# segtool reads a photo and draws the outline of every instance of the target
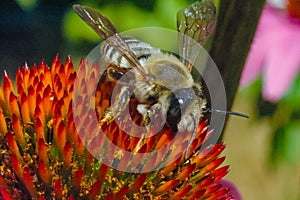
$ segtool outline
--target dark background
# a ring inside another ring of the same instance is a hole
[[[0,80],[3,75],[3,70],[7,70],[12,78],[17,68],[23,66],[26,61],[31,67],[34,63],[39,64],[43,58],[48,65],[51,65],[53,59],[58,52],[62,63],[67,55],[83,54],[95,46],[92,42],[84,41],[84,44],[71,44],[63,35],[63,17],[73,4],[78,3],[84,4],[85,1],[62,0],[58,1],[43,0],[37,1],[36,7],[30,10],[25,10],[21,8],[15,0],[1,0],[0,5]],[[151,11],[156,0],[133,0],[128,1],[141,8]],[[95,3],[100,6],[109,3],[115,3],[122,2],[119,0],[107,1],[93,1],[93,0],[88,3]]]

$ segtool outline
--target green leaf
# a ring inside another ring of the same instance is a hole
[[[293,109],[300,113],[300,108],[299,104],[300,100],[300,74],[298,74],[293,82],[292,86],[289,89],[286,95],[281,99],[280,103],[287,105],[292,109]]]
[[[299,121],[293,121],[293,122],[288,124],[285,130],[284,144],[285,150],[285,155],[284,155],[286,159],[289,163],[300,163],[300,155],[299,157],[300,151],[300,125]]]
[[[278,127],[274,132],[274,136],[272,142],[271,157],[271,162],[273,163],[286,162],[291,164],[296,163],[300,163],[300,156],[299,158],[300,150],[300,126],[299,121],[292,121],[284,126]]]

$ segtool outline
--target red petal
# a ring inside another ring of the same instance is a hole
[[[36,198],[37,196],[36,189],[34,185],[32,175],[31,177],[30,171],[28,167],[24,167],[24,174],[23,172],[24,179],[23,179],[27,189],[30,194],[32,198]]]
[[[129,196],[133,196],[133,194],[139,192],[139,191],[147,178],[147,174],[142,174],[138,176],[135,181],[130,187],[129,191],[128,192]]]
[[[19,161],[16,156],[12,154],[10,157],[11,158],[11,162],[14,173],[22,180],[23,178],[23,169],[19,162]]]
[[[192,188],[193,187],[189,185],[181,189],[179,189],[179,191],[174,194],[171,199],[184,199],[189,192],[190,192]]]
[[[7,190],[9,189],[9,185],[8,187],[7,183],[1,174],[0,175],[0,188],[3,188]]]
[[[6,71],[4,71],[4,85],[3,83],[4,89],[3,87],[4,91],[4,94],[6,102],[7,103],[11,101],[9,101],[11,93],[13,93],[13,86],[11,80]]]
[[[45,184],[49,185],[51,180],[50,172],[49,171],[45,163],[46,162],[40,161],[39,160],[38,167],[39,173],[42,180]]]
[[[123,186],[114,196],[115,199],[123,199],[123,198],[128,191],[129,189],[130,188],[126,185],[127,186]]]
[[[6,200],[13,200],[13,199],[10,194],[5,190],[7,189],[3,189],[5,188],[0,187],[0,194],[1,194],[3,199]]]
[[[71,144],[70,142],[66,142],[64,149],[63,159],[64,163],[67,168],[70,167],[70,166],[72,162],[73,149]]]
[[[54,192],[55,196],[57,199],[61,199],[62,198],[62,194],[63,190],[62,184],[60,180],[55,180],[54,183]]]
[[[29,106],[30,116],[33,118],[36,106],[36,100],[35,91],[32,85],[30,85],[28,91],[28,98]]]
[[[73,186],[77,188],[80,188],[80,184],[82,180],[84,173],[83,169],[81,166],[75,173],[73,179]]]
[[[89,192],[89,199],[96,199],[96,197],[99,193],[101,188],[102,183],[101,185],[101,181],[96,181],[92,186]]]

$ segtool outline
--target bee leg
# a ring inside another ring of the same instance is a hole
[[[149,106],[147,111],[144,116],[143,114],[144,119],[144,123],[147,128],[150,128],[150,126],[155,126],[155,128],[163,127],[166,125],[167,121],[167,112],[170,105],[169,101],[168,100],[168,95],[163,93],[159,97],[157,101],[157,102],[150,106]]]
[[[108,112],[106,112],[104,118],[100,120],[100,126],[101,126],[105,123],[109,124],[110,123],[124,110],[126,106],[129,102],[131,96],[131,92],[129,88],[124,86],[121,90],[119,94],[115,97],[115,101]]]
[[[188,142],[188,145],[187,145],[184,158],[187,159],[188,157],[189,152],[193,141],[195,138],[197,131],[197,126],[196,121],[194,115],[190,114],[190,118],[191,117],[194,124],[193,131],[192,135]]]
[[[150,124],[151,123],[156,126],[158,126],[158,123],[166,123],[164,122],[166,121],[161,119],[166,118],[167,113],[167,109],[170,105],[168,101],[168,95],[163,93],[160,97],[159,97],[157,102],[151,105],[147,104],[139,104],[137,107],[138,112],[142,115],[143,119],[142,120],[142,125],[146,127],[148,127]]]
[[[142,116],[142,120],[141,124],[144,126],[148,126],[150,123],[151,119],[149,108],[150,106],[146,104],[138,104],[137,106],[137,110]]]

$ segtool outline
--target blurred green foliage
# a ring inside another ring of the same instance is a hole
[[[125,31],[129,29],[145,27],[157,27],[168,28],[176,31],[176,13],[180,10],[186,7],[191,3],[186,0],[163,0],[141,1],[133,0],[135,1],[121,1],[119,0],[109,1],[109,3],[102,3],[102,1],[96,2],[91,0],[91,1],[82,1],[76,2],[81,4],[90,6],[98,10],[103,14],[108,17],[118,30],[120,32]],[[99,37],[93,32],[91,28],[84,24],[84,22],[75,14],[71,8],[66,12],[64,19],[63,27],[65,37],[71,42],[75,43],[79,43],[85,40],[94,42],[98,42],[100,41]]]
[[[23,10],[28,11],[32,10],[37,6],[38,0],[16,0],[16,1]]]
[[[277,108],[273,116],[271,117],[273,124],[272,128],[273,128],[274,135],[272,143],[271,156],[272,161],[279,162],[286,161],[293,164],[300,163],[300,110],[300,75],[299,73],[293,84],[290,88],[286,95],[277,103]]]
[[[266,119],[268,120],[271,128],[270,130],[272,133],[272,139],[269,144],[269,162],[271,166],[277,166],[278,163],[300,164],[300,156],[299,158],[300,150],[300,98],[300,74],[299,74],[290,88],[286,95],[277,103],[273,103],[266,101],[262,98],[262,79],[261,77],[254,82],[242,91],[247,93],[247,97],[251,98],[251,101],[257,103],[254,106],[254,113],[251,113],[251,119],[255,121],[255,123],[260,123],[261,120]]]

